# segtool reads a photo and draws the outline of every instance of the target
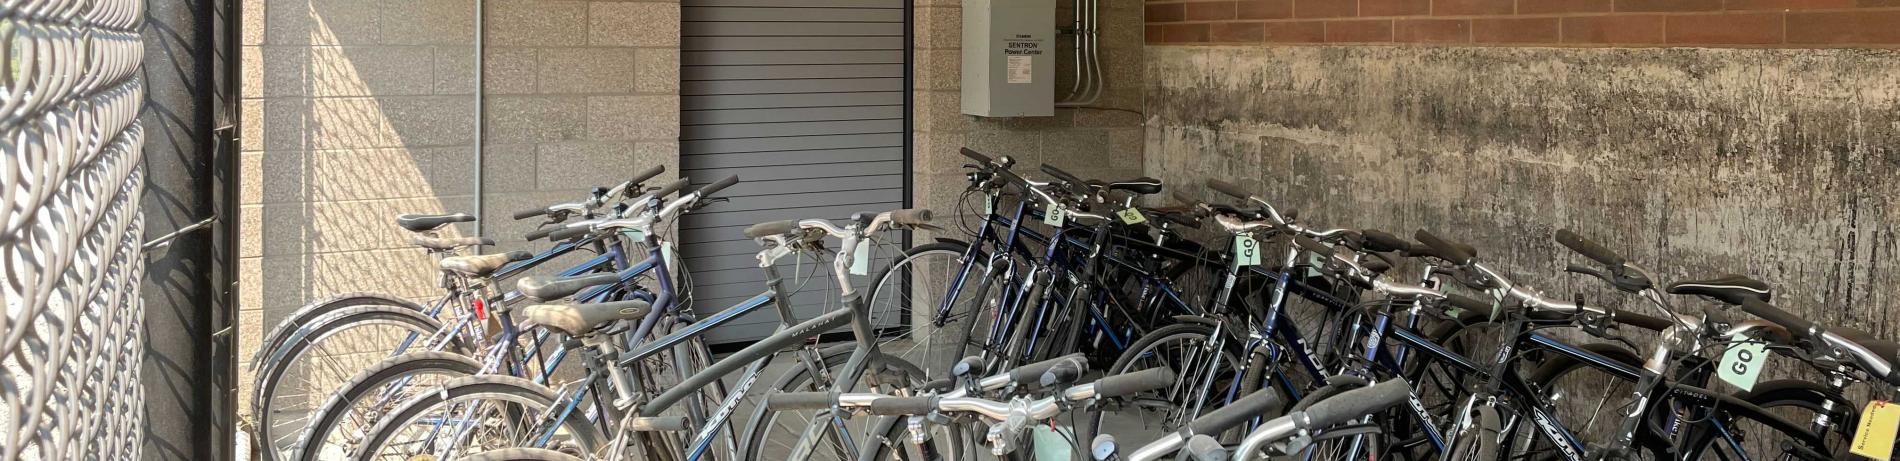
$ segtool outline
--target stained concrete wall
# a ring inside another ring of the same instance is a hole
[[[1380,228],[1407,233],[1422,227],[1477,246],[1483,258],[1556,296],[1599,291],[1599,283],[1560,275],[1565,261],[1582,261],[1551,241],[1555,229],[1572,228],[1673,279],[1729,272],[1753,275],[1775,285],[1780,304],[1813,318],[1900,338],[1894,261],[1900,149],[1900,52],[1886,50],[1644,49],[1368,47],[1152,47],[1147,49],[1147,172],[1181,185],[1212,177],[1238,181],[1316,225]]]
[[[476,153],[475,2],[467,0],[246,0],[244,15],[244,94],[240,358],[249,359],[266,329],[307,302],[344,292],[373,291],[427,299],[439,296],[434,261],[409,244],[409,234],[393,224],[397,213],[475,212]],[[487,0],[486,17],[483,206],[487,219],[481,232],[511,244],[491,251],[523,249],[519,236],[535,223],[510,221],[507,216],[523,208],[584,199],[586,190],[655,163],[677,170],[679,4],[674,1]],[[472,236],[476,227],[463,223],[458,232]],[[241,377],[247,393],[251,376]]]

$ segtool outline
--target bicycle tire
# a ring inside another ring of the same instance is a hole
[[[252,403],[253,415],[256,425],[256,439],[260,441],[260,450],[268,453],[268,459],[277,459],[284,449],[276,441],[283,437],[294,437],[301,434],[303,427],[279,428],[276,420],[280,410],[275,403],[283,378],[313,346],[337,334],[359,326],[376,325],[399,325],[426,336],[441,330],[442,326],[435,319],[409,308],[377,306],[359,306],[332,311],[321,318],[293,331],[279,348],[268,357],[269,364],[258,376]],[[448,349],[459,352],[467,352],[458,338],[452,338]],[[293,444],[296,439],[282,439]]]
[[[828,370],[826,374],[836,378],[831,384],[813,384],[814,376],[804,363],[795,363],[775,381],[768,392],[777,393],[822,391],[833,392],[851,392],[856,389],[861,377],[839,377],[831,371],[842,368],[855,350],[855,344],[841,344],[824,349],[819,353],[825,366]],[[785,456],[785,453],[775,453],[776,456],[767,456],[770,433],[766,429],[775,426],[781,412],[772,411],[764,406],[763,398],[754,398],[753,416],[749,418],[741,451],[745,460],[770,459]],[[854,459],[858,454],[847,454],[840,457],[846,459]],[[841,386],[848,381],[851,386]],[[793,426],[800,429],[804,426]]]
[[[463,457],[458,461],[586,461],[582,458],[557,451],[537,448],[505,448],[507,449],[491,450]]]
[[[358,461],[370,461],[383,450],[396,430],[435,406],[462,400],[501,400],[524,406],[538,406],[538,409],[520,411],[521,416],[533,411],[546,411],[552,408],[558,398],[554,390],[521,378],[498,375],[483,375],[461,378],[447,382],[439,390],[419,394],[386,416],[375,426],[351,458]],[[582,453],[595,453],[606,444],[606,438],[599,428],[585,419],[569,417],[562,424]]]
[[[393,382],[427,372],[449,375],[469,376],[479,372],[482,367],[481,363],[465,355],[453,353],[424,351],[404,354],[389,358],[375,366],[361,372],[320,408],[319,416],[307,427],[294,448],[291,459],[299,461],[318,461],[322,447],[318,443],[328,441],[330,433],[347,417],[361,405],[359,399],[371,396]]]
[[[959,263],[970,247],[959,242],[941,241],[909,248],[902,258],[885,267],[872,277],[873,285],[868,292],[867,307],[874,317],[894,311],[909,328],[898,328],[905,335],[878,338],[881,346],[909,338],[911,350],[890,353],[920,366],[928,376],[949,376],[949,368],[966,355],[975,323],[975,304],[952,303],[949,313],[940,319],[935,311],[962,268],[949,268],[943,273],[951,278],[942,281],[941,292],[926,286],[923,293],[936,296],[935,302],[919,302],[915,300],[894,300],[893,305],[880,307],[879,303],[907,281],[892,277],[919,273],[909,268],[928,265],[918,262],[932,256],[950,256],[950,261]],[[959,297],[974,295],[971,299],[980,304],[980,296],[985,294],[972,289],[982,286],[981,280],[967,278]],[[916,327],[917,309],[928,309],[930,326],[927,330]],[[982,265],[971,264],[970,273],[980,277]],[[919,293],[917,277],[911,275],[912,293]],[[926,340],[920,341],[915,335],[920,330],[930,331]],[[957,347],[950,351],[945,340],[953,340]],[[924,267],[923,274],[931,275],[930,267]],[[924,347],[921,358],[916,352],[918,347]]]
[[[1735,427],[1734,418],[1738,417],[1758,421],[1770,426],[1798,423],[1798,421],[1769,421],[1768,418],[1778,418],[1773,412],[1779,409],[1793,409],[1816,412],[1826,411],[1825,404],[1832,401],[1836,406],[1829,414],[1829,433],[1819,434],[1792,427],[1784,428],[1768,427],[1769,430],[1781,431],[1790,430],[1801,432],[1793,438],[1806,448],[1827,459],[1853,459],[1846,451],[1858,425],[1857,405],[1823,385],[1801,380],[1788,379],[1758,383],[1751,391],[1735,393],[1734,397],[1770,411],[1764,415],[1750,410],[1737,411],[1732,409],[1725,413],[1729,422],[1724,426]],[[1686,441],[1685,448],[1698,459],[1719,441],[1715,438]],[[1750,455],[1750,459],[1768,459],[1757,455]]]
[[[264,363],[266,354],[280,347],[286,335],[297,328],[307,324],[333,311],[351,307],[378,305],[407,308],[423,313],[427,308],[412,301],[385,294],[372,292],[354,292],[334,295],[321,300],[309,303],[292,312],[262,336],[257,349],[253,352],[250,362],[252,371],[257,371]]]
[[[1198,323],[1180,323],[1156,329],[1130,345],[1111,367],[1104,371],[1108,375],[1117,375],[1135,371],[1129,368],[1150,350],[1165,341],[1177,340],[1191,340],[1197,338],[1204,343],[1216,330],[1210,325]],[[1087,415],[1085,425],[1086,431],[1079,432],[1079,436],[1091,437],[1102,432],[1104,418],[1110,413],[1101,407]],[[1199,372],[1191,368],[1180,366],[1171,366],[1184,383],[1194,383]],[[1199,414],[1181,414],[1178,421],[1165,421],[1161,423],[1164,427],[1176,423],[1185,423]],[[1170,400],[1166,403],[1171,407],[1184,409],[1190,407],[1190,402]],[[1223,351],[1230,356],[1228,363],[1242,356],[1237,350]],[[1202,411],[1213,410],[1213,406],[1201,405]],[[1128,400],[1134,401],[1139,400],[1131,396]],[[1216,390],[1225,389],[1217,385]]]

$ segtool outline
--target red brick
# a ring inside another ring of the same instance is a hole
[[[1513,0],[1433,0],[1432,14],[1437,15],[1504,15],[1513,14],[1515,6]]]
[[[1900,11],[1852,11],[1840,12],[1791,13],[1787,20],[1787,42],[1793,44],[1827,44],[1831,45],[1854,44],[1900,44]]]
[[[1668,16],[1666,24],[1666,43],[1673,44],[1752,45],[1778,44],[1784,41],[1783,27],[1785,15],[1779,12],[1769,13],[1679,15]]]
[[[1349,17],[1357,15],[1357,2],[1352,0],[1293,0],[1294,18],[1321,18]]]
[[[1612,0],[1518,0],[1516,13],[1521,14],[1583,13],[1588,12],[1607,12],[1612,11]]]
[[[1263,40],[1264,23],[1256,22],[1219,22],[1211,24],[1210,31],[1210,42],[1259,42]]]
[[[1188,24],[1171,24],[1163,25],[1163,42],[1172,43],[1198,43],[1210,41],[1210,26],[1205,23],[1190,23]]]
[[[1318,21],[1298,21],[1296,22],[1271,22],[1265,24],[1263,40],[1267,42],[1286,43],[1314,43],[1326,41],[1326,26],[1324,22]]]
[[[1468,43],[1470,39],[1470,21],[1461,19],[1412,19],[1396,21],[1394,27],[1394,40],[1400,42],[1433,43]]]
[[[1472,20],[1471,35],[1473,43],[1555,43],[1560,41],[1560,20],[1556,18],[1480,18]]]
[[[1292,17],[1292,0],[1245,0],[1237,2],[1237,17],[1241,19],[1283,19]]]
[[[1175,22],[1182,21],[1185,16],[1185,8],[1184,4],[1150,4],[1144,6],[1145,21],[1150,23],[1159,22]]]
[[[1722,0],[1614,0],[1614,10],[1618,12],[1675,12],[1698,11],[1713,11],[1720,10],[1722,6]]]
[[[1198,2],[1185,4],[1185,19],[1191,21],[1226,20],[1235,18],[1235,2],[1229,1],[1220,1],[1218,2]]]
[[[1393,40],[1393,20],[1347,20],[1345,21],[1330,21],[1325,24],[1325,42],[1361,43],[1366,42],[1389,42]]]
[[[1789,10],[1810,9],[1849,8],[1856,6],[1857,0],[1727,0],[1724,7],[1729,10],[1744,10],[1777,9]]]
[[[1386,16],[1408,16],[1425,15],[1431,12],[1431,0],[1359,0],[1359,16],[1365,17]]]
[[[1856,6],[1865,7],[1900,7],[1900,0],[1859,0]]]
[[[1651,15],[1616,15],[1612,16],[1562,17],[1562,39],[1564,43],[1583,44],[1659,44],[1665,42],[1665,20],[1663,16]]]
[[[1165,26],[1149,24],[1144,27],[1144,37],[1145,43],[1163,43],[1165,40]]]

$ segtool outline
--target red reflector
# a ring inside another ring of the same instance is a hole
[[[478,320],[486,321],[485,304],[485,300],[481,299],[476,299],[474,302],[474,310]]]

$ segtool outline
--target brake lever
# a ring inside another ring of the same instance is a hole
[[[1586,266],[1575,264],[1570,264],[1565,268],[1566,272],[1589,275],[1605,282],[1618,290],[1630,293],[1637,293],[1651,287],[1648,279],[1638,276],[1626,276],[1613,273],[1609,273]]]

